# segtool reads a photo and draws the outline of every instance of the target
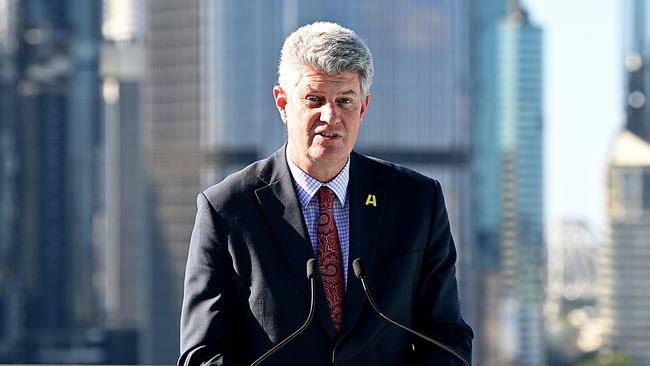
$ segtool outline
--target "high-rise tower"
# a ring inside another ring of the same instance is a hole
[[[605,345],[611,350],[627,353],[641,365],[650,364],[650,311],[650,290],[647,285],[650,272],[646,264],[650,259],[650,112],[647,101],[647,94],[650,89],[650,68],[646,65],[650,60],[650,49],[647,44],[650,35],[647,28],[650,8],[646,0],[629,0],[624,3],[624,44],[626,76],[626,119],[624,128],[618,133],[613,142],[608,163],[607,190],[609,233],[602,255],[600,301],[605,330]]]
[[[650,4],[645,0],[625,0],[624,5],[624,38],[623,42],[626,74],[625,79],[625,103],[627,118],[625,128],[646,141],[650,141],[650,108],[647,102],[647,95],[650,90],[650,68],[647,64],[650,59],[650,49],[646,43],[650,38],[650,32],[647,28],[650,12]]]
[[[12,328],[19,330],[18,342],[12,349],[12,358],[25,362],[59,362],[68,363],[101,361],[101,354],[93,351],[93,329],[100,316],[93,281],[93,218],[96,206],[97,145],[99,118],[98,46],[101,8],[99,1],[70,0],[66,1],[25,0],[15,2],[12,20],[15,33],[16,88],[9,93],[17,93],[10,110],[14,109],[17,179],[15,207],[15,249],[9,269],[16,292],[12,302],[18,309]]]
[[[482,256],[484,316],[483,331],[478,336],[484,357],[480,362],[487,365],[545,365],[542,312],[543,298],[542,276],[544,267],[542,146],[543,136],[542,105],[542,31],[530,22],[529,16],[518,1],[483,3],[475,9],[474,50],[476,54],[475,74],[474,129],[475,156],[473,174],[475,182],[475,228]],[[494,18],[499,15],[499,6],[503,6],[504,14],[497,23]]]
[[[498,358],[498,336],[493,334],[493,329],[499,329],[498,302],[499,297],[497,276],[499,261],[499,231],[498,176],[495,172],[497,152],[497,116],[497,32],[500,23],[506,12],[506,0],[472,0],[471,5],[471,46],[470,50],[472,91],[471,99],[472,143],[472,233],[475,244],[474,264],[476,269],[477,290],[475,294],[477,303],[481,304],[481,309],[473,326],[475,333],[474,350],[475,362],[479,365],[496,366],[501,364]]]
[[[604,320],[605,334],[605,346],[610,350],[623,352],[631,356],[640,365],[650,364],[650,310],[650,289],[647,285],[647,281],[650,276],[650,268],[647,264],[650,259],[650,143],[625,128],[616,137],[612,146],[608,167],[608,203],[609,237],[605,244],[601,258],[600,295],[601,316]]]
[[[17,77],[16,56],[17,40],[15,18],[17,8],[14,2],[0,2],[0,362],[18,361],[13,351],[22,340],[21,334],[23,330],[15,320],[20,318],[19,312],[20,292],[17,279],[17,269],[13,260],[19,248],[17,241],[18,199],[18,145],[16,139],[19,125],[16,120],[16,97]]]
[[[144,16],[144,0],[104,0],[102,31],[104,38],[101,50],[101,69],[104,121],[102,133],[103,180],[103,196],[101,208],[96,221],[99,228],[95,240],[98,251],[97,256],[96,277],[101,285],[101,305],[107,342],[107,363],[132,364],[147,362],[144,351],[148,349],[153,335],[147,331],[151,322],[150,299],[151,257],[149,253],[150,245],[146,235],[149,222],[142,157],[142,83],[144,76],[144,51],[143,38]]]

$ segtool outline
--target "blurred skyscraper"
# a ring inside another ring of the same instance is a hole
[[[498,175],[500,183],[499,198],[500,239],[501,256],[500,269],[503,294],[504,313],[506,321],[512,320],[513,324],[503,323],[503,329],[510,333],[514,345],[513,364],[519,366],[545,366],[544,328],[542,307],[544,299],[543,279],[545,259],[543,213],[543,174],[542,67],[542,45],[541,30],[529,22],[528,14],[516,0],[510,2],[509,10],[498,31],[497,106]]]
[[[19,248],[16,239],[18,233],[16,227],[18,216],[17,205],[18,193],[18,145],[16,141],[17,128],[16,113],[16,80],[17,76],[16,55],[17,40],[15,27],[16,5],[13,1],[0,1],[0,362],[7,362],[13,359],[13,349],[18,345],[22,330],[15,321],[19,316],[17,303],[19,294],[16,269],[12,263]]]
[[[149,220],[147,216],[147,198],[142,158],[142,81],[144,74],[144,47],[143,43],[144,13],[143,0],[104,0],[102,32],[105,40],[101,49],[101,76],[103,80],[102,94],[104,103],[103,158],[105,168],[103,172],[103,204],[96,223],[99,229],[95,238],[98,247],[97,278],[101,279],[102,309],[107,342],[105,363],[147,363],[147,355],[153,334],[147,331],[151,321],[150,298],[151,258],[149,254],[150,242],[146,234]]]
[[[650,201],[650,143],[629,130],[625,128],[614,140],[608,165],[608,213],[610,234],[603,251],[602,259],[601,292],[600,303],[605,329],[605,346],[614,351],[621,351],[631,356],[641,365],[650,365],[650,287],[647,282],[650,277]]]
[[[497,70],[497,32],[500,23],[506,13],[506,0],[472,0],[472,80],[473,84],[472,107],[473,159],[474,200],[473,213],[476,239],[478,248],[481,252],[480,262],[485,270],[497,270],[499,262],[499,205],[497,192],[500,184],[498,175],[494,173],[497,153]]]
[[[472,324],[476,334],[474,344],[475,364],[494,366],[499,365],[497,357],[499,338],[490,331],[501,326],[497,314],[499,297],[498,286],[499,282],[497,277],[499,261],[499,206],[497,193],[500,186],[496,172],[497,166],[497,92],[497,33],[498,27],[506,12],[506,0],[471,0],[471,36],[472,104],[471,109],[472,129],[472,219],[474,240],[476,247],[474,264],[478,273],[476,277],[478,291],[475,301],[481,305],[481,311],[476,324]]]
[[[3,169],[3,174],[16,172],[17,182],[11,204],[13,246],[5,259],[9,264],[3,268],[11,280],[11,287],[6,295],[10,299],[9,312],[14,317],[2,327],[10,331],[11,348],[5,358],[10,361],[35,362],[98,362],[103,356],[95,346],[97,339],[95,329],[99,316],[93,278],[93,217],[96,201],[96,148],[99,118],[97,48],[99,39],[100,7],[98,1],[78,1],[24,0],[2,2],[0,7],[11,10],[10,26],[1,31],[15,42],[16,49],[10,49],[15,59],[15,85],[11,80],[7,91],[16,96],[8,109],[14,119],[12,131],[1,139],[13,138],[15,160],[9,158],[11,169]]]
[[[473,35],[475,59],[474,139],[475,145],[473,177],[475,184],[475,218],[477,241],[480,245],[483,275],[482,286],[484,308],[482,332],[479,337],[482,354],[481,360],[483,365],[545,365],[544,331],[542,309],[544,294],[542,279],[544,269],[542,148],[543,134],[542,111],[542,47],[541,30],[530,22],[528,15],[517,0],[475,3],[473,21]],[[500,18],[501,9],[506,10]]]
[[[600,301],[605,328],[605,345],[612,350],[626,352],[642,365],[650,364],[650,292],[648,285],[650,254],[650,115],[647,100],[650,78],[649,69],[646,64],[650,59],[648,24],[650,7],[646,0],[629,0],[624,3],[624,43],[626,78],[626,109],[627,113],[625,127],[615,138],[612,145],[608,165],[607,189],[609,228],[609,237],[603,250]]]
[[[279,135],[280,123],[273,123],[274,108],[271,90],[274,80],[274,68],[282,25],[279,4],[273,1],[198,1],[153,0],[146,2],[146,68],[143,92],[143,134],[145,170],[151,182],[154,225],[151,230],[151,263],[153,267],[151,301],[152,321],[145,331],[153,335],[146,363],[172,363],[178,357],[180,308],[184,270],[190,235],[196,210],[196,196],[200,191],[221,180],[224,176],[261,156],[263,143],[275,133]]]
[[[624,27],[623,31],[624,37],[623,42],[626,72],[625,81],[626,99],[625,104],[627,115],[625,128],[646,141],[650,141],[650,109],[647,102],[647,94],[650,89],[650,68],[646,64],[650,58],[650,48],[647,43],[650,39],[650,29],[648,29],[650,10],[650,5],[647,0],[626,0],[623,4]]]
[[[195,212],[195,196],[203,189],[219,181],[226,175],[279,148],[286,139],[286,133],[273,102],[271,90],[276,80],[276,67],[283,39],[298,26],[318,20],[331,20],[353,29],[367,40],[375,59],[376,77],[372,88],[373,98],[360,135],[358,150],[403,164],[439,179],[443,184],[452,227],[459,251],[459,278],[465,316],[472,325],[478,324],[478,303],[476,299],[474,243],[472,237],[470,160],[471,140],[469,112],[470,108],[469,6],[466,0],[447,0],[434,2],[408,1],[350,1],[308,2],[295,0],[217,1],[193,1],[151,0],[146,3],[146,68],[143,95],[143,135],[146,171],[152,183],[155,224],[152,228],[152,263],[156,268],[152,281],[155,318],[151,331],[158,336],[152,345],[152,358],[146,362],[173,362],[178,352],[178,321],[184,265]]]

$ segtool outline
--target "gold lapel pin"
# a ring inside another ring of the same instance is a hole
[[[367,197],[365,204],[366,206],[371,205],[375,207],[377,207],[377,203],[376,196],[373,194],[369,194]]]

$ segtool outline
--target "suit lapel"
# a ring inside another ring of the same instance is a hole
[[[314,257],[309,235],[302,215],[302,211],[285,157],[285,149],[280,149],[269,161],[258,177],[268,184],[256,190],[255,193],[262,208],[278,241],[279,245],[296,280],[308,302],[310,293],[309,282],[306,277],[306,263],[308,259]],[[315,295],[316,307],[315,312],[330,337],[335,339],[335,331],[326,302],[324,290],[321,282],[317,279]]]
[[[388,194],[384,191],[377,188],[377,172],[371,169],[367,159],[353,152],[351,158],[349,191],[350,227],[350,233],[348,275],[348,281],[344,304],[344,316],[341,334],[342,339],[354,326],[364,303],[366,299],[360,281],[355,277],[352,265],[354,259],[358,258],[362,260],[367,276],[371,278],[374,264],[380,226],[388,198]]]

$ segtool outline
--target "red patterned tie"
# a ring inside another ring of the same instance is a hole
[[[323,283],[327,300],[328,300],[330,312],[337,334],[340,331],[343,313],[343,302],[345,289],[342,257],[338,233],[333,213],[335,194],[330,188],[323,186],[319,189],[320,209],[317,232],[318,249],[317,247],[319,269]]]

